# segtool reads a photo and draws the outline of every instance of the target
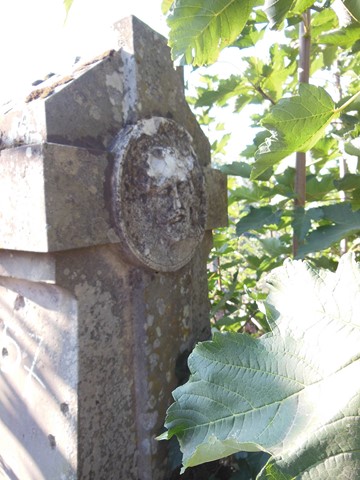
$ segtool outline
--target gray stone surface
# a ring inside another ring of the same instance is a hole
[[[174,71],[165,39],[131,16],[116,24],[117,40],[110,51],[79,67],[64,78],[53,76],[33,89],[22,104],[7,107],[0,120],[0,203],[0,469],[0,478],[28,480],[119,480],[164,480],[169,478],[168,443],[154,440],[162,428],[166,410],[172,400],[171,392],[182,380],[176,373],[195,343],[209,336],[206,262],[211,246],[211,229],[226,225],[226,177],[210,168],[209,144],[185,102],[181,71]]]
[[[191,112],[184,98],[182,68],[174,69],[171,61],[170,52],[164,37],[149,28],[135,17],[128,17],[116,23],[114,29],[117,34],[117,40],[110,50],[81,65],[81,61],[67,76],[53,76],[32,90],[23,101],[7,107],[0,126],[0,149],[27,144],[47,142],[91,148],[107,149],[115,136],[125,124],[133,124],[140,119],[152,116],[160,116],[173,119],[183,125],[193,138],[197,154],[202,164],[210,164],[210,154],[208,142]]]
[[[75,298],[68,292],[56,286],[25,281],[18,279],[0,277],[0,323],[1,341],[0,350],[1,356],[0,371],[0,477],[11,479],[77,479],[77,422],[78,404],[77,400],[78,368],[77,306]]]
[[[36,252],[55,251],[107,243],[118,242],[119,239],[111,225],[109,210],[106,205],[107,200],[106,193],[112,161],[111,153],[55,144],[42,143],[0,150],[0,167],[2,173],[0,179],[1,228],[0,247],[4,249],[12,249]]]

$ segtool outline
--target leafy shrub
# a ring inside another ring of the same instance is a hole
[[[314,269],[305,262],[287,260],[283,266],[273,270],[268,280],[269,294],[265,302],[267,318],[271,332],[258,338],[238,333],[216,333],[211,341],[199,343],[189,358],[190,380],[174,391],[175,403],[169,408],[166,421],[167,432],[161,437],[168,439],[176,435],[181,445],[184,468],[217,459],[243,450],[251,452],[262,450],[273,455],[257,478],[277,480],[304,478],[320,480],[335,479],[357,479],[360,475],[360,387],[357,380],[360,376],[360,268],[350,254],[342,257],[336,272]]]

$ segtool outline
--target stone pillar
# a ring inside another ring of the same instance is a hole
[[[171,402],[171,392],[178,384],[177,363],[197,342],[209,336],[206,262],[211,243],[211,229],[226,224],[226,181],[221,173],[210,168],[209,145],[184,99],[181,72],[173,69],[166,40],[131,16],[116,24],[117,39],[112,50],[77,68],[67,77],[52,77],[29,93],[22,104],[8,104],[0,122],[0,354],[0,474],[9,479],[34,480],[119,480],[163,480],[168,478],[168,444],[154,440],[161,431],[166,409]]]

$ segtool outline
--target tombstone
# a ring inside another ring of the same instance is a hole
[[[76,68],[66,77],[53,76],[33,89],[24,101],[7,105],[1,118],[0,185],[0,385],[0,478],[27,480],[118,479],[163,480],[169,478],[168,443],[154,440],[161,432],[166,410],[171,402],[171,391],[180,383],[176,372],[181,360],[197,341],[209,337],[206,261],[211,245],[211,229],[226,225],[226,185],[224,175],[210,167],[209,144],[184,100],[182,72],[173,68],[166,40],[135,18],[129,17],[115,24],[117,39],[112,50]]]

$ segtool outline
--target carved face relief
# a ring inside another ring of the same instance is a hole
[[[130,127],[115,140],[113,150],[116,160],[113,182],[113,214],[116,228],[121,238],[125,241],[127,253],[138,262],[153,269],[161,271],[174,271],[186,264],[191,258],[197,246],[203,237],[206,212],[206,204],[203,175],[192,146],[192,139],[186,131],[173,121],[157,117],[153,117]]]

